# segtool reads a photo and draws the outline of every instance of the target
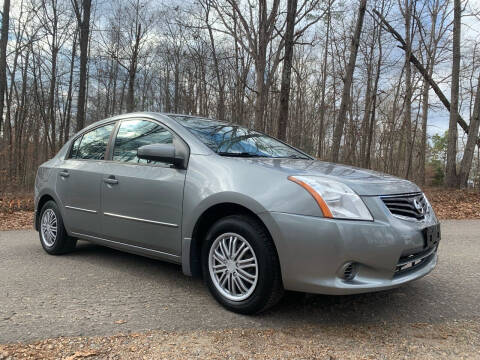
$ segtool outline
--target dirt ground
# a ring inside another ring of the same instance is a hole
[[[78,337],[51,339],[29,344],[18,344],[0,345],[0,359],[190,359],[194,358],[207,359],[357,359],[480,359],[480,324],[476,322],[463,322],[430,325],[425,323],[409,324],[401,328],[378,324],[373,325],[329,326],[301,328],[269,329],[239,329],[216,331],[173,332],[153,331],[143,333],[121,334],[109,337]]]

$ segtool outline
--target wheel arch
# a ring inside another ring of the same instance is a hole
[[[199,277],[201,276],[201,250],[202,244],[208,231],[213,224],[220,219],[230,215],[245,215],[254,219],[263,226],[269,236],[272,240],[275,246],[271,233],[268,228],[259,216],[253,211],[244,205],[233,202],[222,202],[211,206],[202,212],[195,223],[189,243],[189,249],[182,249],[182,265],[184,273],[194,276]]]
[[[38,230],[38,223],[41,210],[45,203],[51,200],[52,201],[56,202],[56,201],[53,196],[49,195],[51,194],[45,193],[47,194],[43,194],[39,199],[36,210],[35,215],[35,229]]]
[[[65,217],[63,212],[62,203],[58,197],[50,191],[46,191],[38,195],[38,201],[35,206],[35,214],[34,225],[36,230],[38,230],[38,223],[41,210],[45,203],[49,201],[54,201],[57,205],[59,210],[62,217],[63,222],[66,228],[68,227],[65,223]]]

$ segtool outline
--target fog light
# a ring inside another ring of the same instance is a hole
[[[342,276],[344,280],[349,281],[353,280],[357,274],[357,264],[352,262],[347,262],[349,263],[344,264],[341,271]]]

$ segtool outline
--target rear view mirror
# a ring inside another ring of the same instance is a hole
[[[176,153],[174,144],[153,144],[141,146],[137,150],[137,157],[142,159],[167,163],[173,164],[176,167],[180,168],[184,168],[184,157]]]

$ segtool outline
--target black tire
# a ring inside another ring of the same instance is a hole
[[[40,241],[43,248],[47,253],[53,255],[57,255],[64,254],[70,252],[75,248],[77,240],[76,238],[73,238],[68,235],[64,226],[63,219],[56,203],[52,200],[45,202],[42,208],[39,215],[38,225],[39,235]],[[42,235],[42,219],[44,215],[47,210],[52,210],[55,214],[57,223],[56,228],[56,237],[53,244],[49,245]]]
[[[254,314],[264,311],[277,303],[281,298],[283,294],[283,287],[279,262],[275,247],[270,236],[264,227],[255,219],[251,217],[243,215],[232,215],[219,220],[210,228],[202,247],[202,265],[203,277],[210,291],[216,300],[227,309],[234,312],[244,314]],[[246,299],[239,301],[234,301],[221,294],[213,282],[209,269],[209,257],[210,249],[218,237],[226,233],[235,233],[241,235],[248,243],[252,248],[258,261],[258,279],[254,291]]]

